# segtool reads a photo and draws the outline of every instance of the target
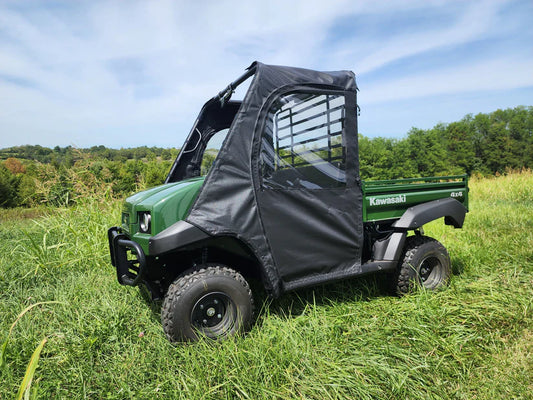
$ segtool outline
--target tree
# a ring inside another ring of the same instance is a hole
[[[26,172],[26,168],[18,159],[10,157],[3,163],[6,168],[13,174],[15,175],[20,174],[22,174]]]
[[[413,161],[417,176],[431,176],[445,174],[449,167],[446,158],[446,147],[443,133],[444,127],[438,124],[436,127],[429,131],[413,128],[409,131],[406,141],[408,145],[409,157]]]
[[[7,169],[4,165],[0,165],[0,207],[14,207],[18,205],[18,199],[17,194],[19,179]]]
[[[453,173],[465,173],[470,174],[480,164],[480,160],[476,158],[474,141],[474,137],[471,125],[468,121],[463,119],[463,120],[449,124],[446,129],[447,157]]]

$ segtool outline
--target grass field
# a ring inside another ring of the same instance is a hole
[[[533,174],[528,171],[490,179],[471,180],[471,211],[462,230],[455,230],[439,221],[426,226],[426,234],[441,240],[450,252],[455,271],[449,289],[436,293],[420,292],[400,299],[387,294],[377,276],[295,292],[272,302],[259,303],[257,321],[250,334],[220,343],[203,342],[185,345],[170,345],[161,328],[157,306],[149,307],[137,289],[118,285],[109,260],[105,229],[120,222],[120,202],[90,200],[74,209],[0,210],[0,353],[0,399],[16,398],[28,367],[36,367],[28,394],[41,399],[231,399],[294,398],[317,399],[532,399],[533,387]],[[41,345],[40,360],[32,354]]]

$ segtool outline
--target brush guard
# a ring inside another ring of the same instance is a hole
[[[121,232],[121,228],[117,227],[113,227],[108,230],[108,238],[112,265],[116,268],[118,282],[123,285],[136,286],[143,282],[144,271],[146,270],[146,257],[143,250],[139,244],[129,239]]]

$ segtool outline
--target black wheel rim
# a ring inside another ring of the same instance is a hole
[[[430,256],[425,258],[424,258],[420,264],[419,273],[420,280],[422,284],[425,288],[430,289],[437,287],[441,282],[443,278],[443,267],[441,261],[438,257],[434,256]]]
[[[236,308],[232,300],[226,294],[219,292],[207,293],[199,299],[194,306],[191,313],[191,322],[194,328],[205,334],[209,337],[215,337],[222,336],[232,330],[235,324]]]

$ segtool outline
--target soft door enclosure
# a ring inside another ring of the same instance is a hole
[[[255,254],[261,265],[267,289],[274,295],[278,295],[281,291],[338,277],[353,275],[360,271],[362,241],[362,198],[358,174],[356,105],[356,87],[354,74],[348,71],[324,72],[255,63],[250,67],[255,73],[247,93],[232,123],[227,137],[197,199],[186,221],[214,236],[233,236],[245,243]]]
[[[355,94],[303,86],[272,97],[267,105],[268,109],[261,131],[261,143],[259,160],[260,168],[257,196],[265,233],[282,282],[286,289],[305,285],[359,271],[361,245],[360,241],[362,196],[360,188],[356,183],[356,159],[348,157],[348,146],[354,146],[356,134],[354,117],[355,109]]]

